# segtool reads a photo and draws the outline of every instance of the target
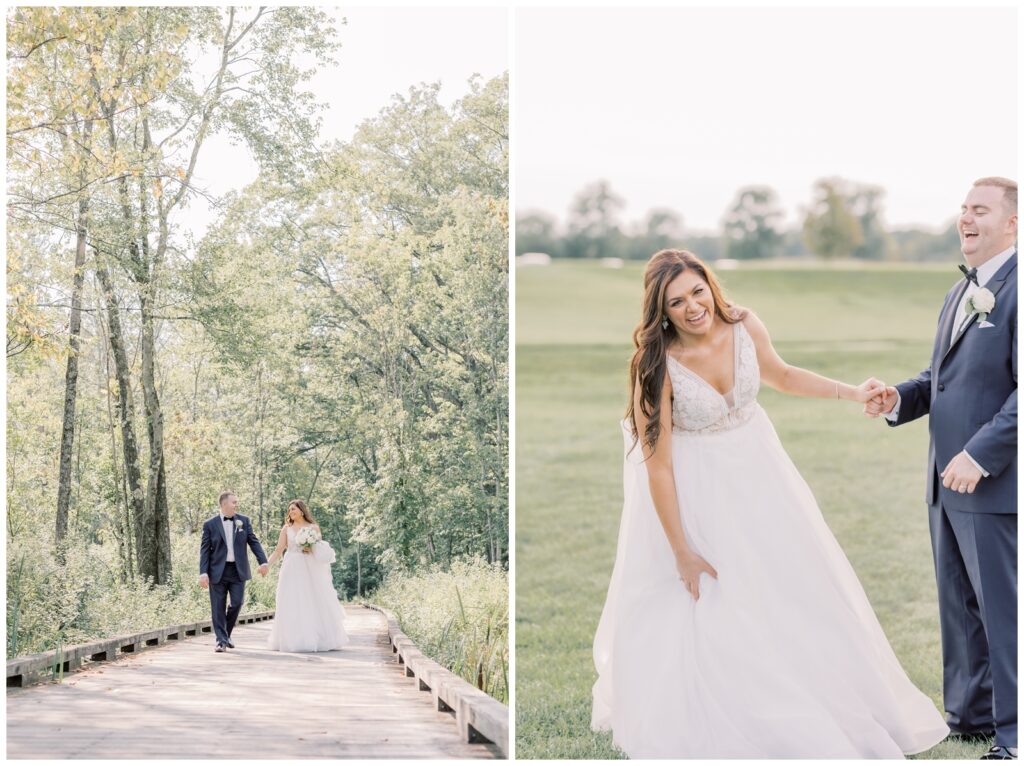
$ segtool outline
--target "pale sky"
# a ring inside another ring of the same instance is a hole
[[[717,230],[739,187],[760,183],[775,188],[791,226],[811,199],[813,181],[829,175],[885,187],[887,224],[939,227],[955,216],[971,182],[983,175],[1015,176],[1017,165],[1017,9],[877,8],[700,9],[696,8],[582,9],[519,8],[516,12],[513,130],[517,215],[539,208],[563,220],[574,194],[587,183],[604,178],[627,203],[624,221],[639,219],[652,207],[669,207],[682,214],[687,230]]]
[[[376,115],[397,92],[405,95],[413,84],[442,82],[441,99],[448,105],[469,92],[467,82],[476,73],[487,79],[501,75],[508,67],[508,11],[504,8],[409,8],[397,7],[348,8],[328,11],[338,18],[344,17],[348,24],[338,25],[341,47],[336,53],[337,66],[319,71],[307,88],[330,106],[324,116],[321,140],[349,140],[358,124]],[[244,146],[233,146],[225,135],[212,136],[204,145],[197,168],[197,184],[218,196],[232,189],[242,189],[257,178],[257,167]],[[197,197],[179,221],[198,238],[214,219],[203,199]]]

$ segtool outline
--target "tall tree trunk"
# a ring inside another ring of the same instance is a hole
[[[361,543],[357,541],[356,546],[357,580],[356,587],[356,593],[357,597],[362,597],[362,577],[361,554]]]
[[[152,297],[147,285],[141,292],[141,306],[142,333],[141,352],[142,366],[141,377],[149,443],[149,466],[142,518],[141,545],[138,551],[140,575],[151,578],[155,584],[164,584],[170,580],[170,552],[169,524],[165,482],[163,417],[155,379],[155,336]]]
[[[113,357],[118,390],[118,411],[128,492],[127,500],[130,510],[130,518],[125,526],[134,528],[136,557],[141,549],[144,530],[143,522],[145,514],[145,492],[142,481],[142,471],[134,423],[135,419],[134,400],[131,386],[130,371],[118,305],[107,265],[101,262],[97,264],[96,272],[100,280],[106,305],[108,337]]]
[[[84,194],[79,200],[76,221],[76,250],[72,292],[69,332],[69,353],[66,367],[62,433],[60,451],[55,538],[59,560],[63,563],[71,494],[72,458],[74,445],[81,324],[81,307],[84,288],[89,200]],[[93,123],[90,118],[84,122],[82,146],[86,148],[90,145]],[[80,183],[85,186],[87,162],[83,162],[83,168],[80,174]]]

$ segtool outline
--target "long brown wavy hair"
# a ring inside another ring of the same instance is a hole
[[[287,505],[285,523],[292,526],[293,522],[288,511],[292,505],[295,505],[301,512],[305,521],[310,524],[316,524],[305,502],[300,499],[294,499]]]
[[[642,442],[653,451],[660,435],[660,417],[661,397],[666,371],[666,355],[668,347],[677,332],[672,322],[666,329],[662,327],[663,317],[667,314],[666,297],[667,286],[680,274],[689,269],[694,270],[709,287],[714,302],[714,314],[728,325],[743,320],[745,312],[736,311],[732,303],[727,300],[715,275],[697,255],[685,250],[665,249],[654,254],[647,263],[644,274],[644,294],[641,320],[633,332],[633,342],[636,349],[630,362],[629,379],[629,400],[625,416],[630,422],[634,440],[634,449],[639,439],[634,404],[637,384],[641,389],[640,411],[649,419]]]

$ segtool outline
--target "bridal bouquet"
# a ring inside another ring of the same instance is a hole
[[[322,539],[318,531],[314,528],[310,526],[298,530],[295,537],[296,543],[301,546],[304,552],[312,552],[314,545]]]

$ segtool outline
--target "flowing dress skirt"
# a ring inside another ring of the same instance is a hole
[[[730,430],[711,433],[673,432],[671,436],[675,482],[684,529],[691,546],[718,571],[718,580],[702,574],[699,601],[695,603],[679,580],[670,548],[652,502],[640,446],[626,456],[624,474],[625,499],[612,578],[593,648],[599,678],[593,688],[592,727],[612,730],[614,742],[632,758],[897,758],[929,749],[947,736],[948,728],[933,702],[913,685],[896,659],[853,569],[823,519],[813,495],[784,450],[766,413],[759,407],[746,423]],[[632,438],[623,427],[627,450]]]
[[[268,648],[288,652],[321,652],[341,648],[350,641],[344,627],[345,614],[333,585],[329,564],[317,559],[314,554],[303,554],[299,548],[289,547],[283,559],[276,592],[276,611],[268,641]]]

